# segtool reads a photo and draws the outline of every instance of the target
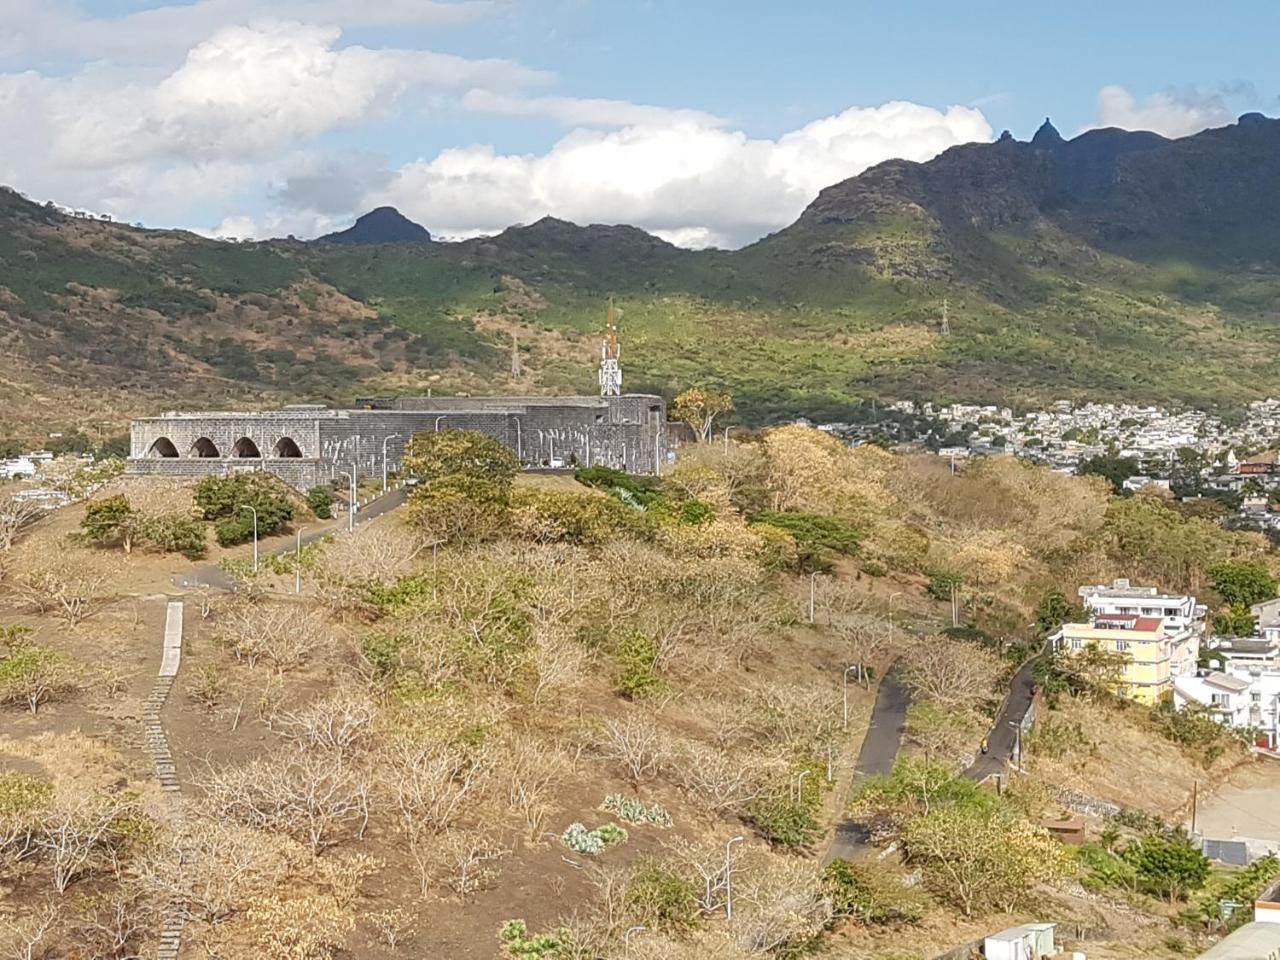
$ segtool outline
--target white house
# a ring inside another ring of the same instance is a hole
[[[1030,923],[1002,931],[984,938],[983,955],[987,960],[1040,960],[1058,955],[1055,940],[1056,923]]]
[[[1175,706],[1180,708],[1193,704],[1206,708],[1222,723],[1239,727],[1254,725],[1251,721],[1252,690],[1253,684],[1250,679],[1219,672],[1211,672],[1201,676],[1179,676],[1173,680]]]
[[[1174,676],[1190,676],[1196,672],[1200,643],[1204,632],[1207,607],[1190,595],[1162,594],[1154,587],[1135,587],[1128,579],[1118,578],[1110,585],[1086,585],[1079,588],[1078,593],[1091,617],[1125,615],[1161,618],[1170,649],[1170,673]]]

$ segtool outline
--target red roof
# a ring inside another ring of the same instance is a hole
[[[1161,617],[1142,616],[1131,614],[1113,613],[1115,614],[1100,614],[1095,617],[1095,622],[1123,624],[1131,625],[1127,628],[1141,631],[1154,632],[1161,628],[1163,621]]]

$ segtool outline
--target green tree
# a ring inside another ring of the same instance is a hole
[[[796,542],[798,567],[803,572],[829,572],[837,556],[855,554],[864,536],[861,530],[836,517],[815,513],[769,510],[751,514],[748,522],[752,525],[766,525],[789,533]]]
[[[451,542],[484,539],[505,526],[509,516],[513,482],[520,466],[514,452],[482,431],[444,431],[416,433],[406,446],[403,461],[406,471],[423,479],[410,498],[411,514],[416,522],[440,538]]]
[[[1111,484],[1113,493],[1122,493],[1124,481],[1140,472],[1138,463],[1134,458],[1121,457],[1112,453],[1099,455],[1080,461],[1077,467],[1077,475],[1083,476],[1090,475],[1103,477]]]
[[[307,491],[306,498],[308,506],[316,517],[323,520],[332,519],[333,515],[333,505],[334,499],[332,490],[327,486],[314,486]]]
[[[242,473],[223,477],[206,477],[197,484],[194,497],[204,519],[215,522],[215,537],[221,545],[228,546],[248,541],[253,536],[254,514],[245,507],[251,507],[256,511],[259,536],[268,536],[286,527],[294,516],[294,506],[288,489],[278,478],[262,473]]]
[[[188,514],[180,513],[168,513],[144,518],[142,522],[142,532],[146,539],[162,551],[181,553],[189,559],[199,559],[206,554],[206,529],[204,523]]]
[[[1125,857],[1136,869],[1139,881],[1147,892],[1167,898],[1170,903],[1185,898],[1187,894],[1202,887],[1209,875],[1210,865],[1208,860],[1185,833],[1178,832],[1173,834],[1149,834],[1125,850]]]
[[[1240,604],[1236,604],[1224,608],[1214,615],[1213,619],[1214,629],[1221,634],[1239,637],[1247,637],[1253,634],[1255,624],[1255,620],[1249,608]]]
[[[1045,594],[1035,610],[1035,620],[1038,631],[1041,635],[1047,635],[1058,629],[1063,623],[1072,622],[1081,611],[1069,601],[1061,590],[1054,590]]]
[[[115,495],[101,500],[91,502],[87,507],[81,526],[85,540],[101,546],[120,546],[127,555],[142,535],[142,517],[131,505],[125,495]]]
[[[726,391],[720,391],[694,387],[683,392],[674,398],[671,409],[674,417],[687,423],[701,442],[706,443],[709,439],[716,417],[732,410],[735,406],[733,395]]]
[[[1265,564],[1259,561],[1237,560],[1215,564],[1206,571],[1215,589],[1229,606],[1249,607],[1275,597],[1277,592],[1276,581]]]
[[[629,915],[634,921],[654,930],[679,934],[693,929],[699,921],[698,890],[690,879],[650,859],[641,863],[628,880],[625,887],[624,902]]]

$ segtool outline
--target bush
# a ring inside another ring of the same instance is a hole
[[[522,960],[555,960],[562,957],[567,957],[574,946],[572,933],[566,926],[549,933],[529,934],[525,921],[518,919],[506,921],[500,930],[498,937],[506,957]]]
[[[882,577],[887,575],[888,571],[885,565],[879,561],[871,560],[866,560],[861,566],[862,572],[873,577]]]
[[[512,528],[520,538],[543,543],[557,542],[588,546],[597,546],[623,537],[635,539],[652,539],[654,522],[646,514],[615,499],[586,492],[568,492],[525,488],[514,490],[511,497]]]
[[[573,851],[580,854],[594,856],[603,853],[606,849],[624,842],[628,839],[627,830],[615,824],[606,824],[594,830],[589,830],[580,822],[574,822],[566,830],[561,838],[562,842]]]
[[[787,798],[771,797],[757,799],[747,807],[746,816],[765,838],[772,842],[791,847],[808,847],[816,841],[821,833],[811,804],[803,800],[797,801]]]
[[[259,473],[242,473],[224,477],[206,477],[197,484],[194,499],[205,520],[216,521],[215,534],[219,543],[225,546],[244,542],[252,538],[255,514],[244,508],[251,507],[256,511],[259,536],[268,536],[284,528],[294,518],[294,508],[287,489],[281,481],[271,475]]]
[[[615,793],[608,795],[602,805],[602,809],[614,814],[624,821],[636,824],[650,824],[662,827],[672,827],[672,819],[670,813],[658,803],[647,807],[642,801]]]
[[[930,572],[927,588],[928,593],[936,599],[949,602],[952,598],[953,589],[958,590],[963,582],[962,576],[957,572],[946,570],[935,570]]]
[[[634,476],[623,471],[605,466],[586,467],[575,470],[575,480],[583,485],[607,491],[625,502],[642,508],[646,508],[661,499],[659,478]]]
[[[831,899],[834,917],[848,917],[864,924],[917,923],[923,917],[925,903],[918,893],[866,864],[856,864],[844,859],[835,859],[824,868],[822,878],[823,891]]]
[[[1165,898],[1171,903],[1202,887],[1209,875],[1210,862],[1184,832],[1171,835],[1149,835],[1127,848],[1124,855],[1126,860],[1133,865],[1140,885],[1148,892]]]
[[[630,878],[625,888],[624,903],[633,920],[654,930],[671,933],[684,933],[696,927],[699,916],[697,889],[689,879],[652,861],[642,864]]]
[[[862,531],[841,519],[823,514],[783,511],[761,511],[749,516],[748,523],[752,525],[767,525],[787,532],[794,538],[797,548],[799,569],[805,572],[824,572],[830,570],[836,556],[855,554],[863,539]]]
[[[334,499],[332,490],[326,486],[316,486],[307,491],[306,498],[307,505],[318,519],[324,520],[333,519],[333,507]]]
[[[162,551],[181,553],[189,559],[195,560],[204,556],[206,552],[206,532],[204,524],[200,520],[183,513],[169,513],[147,518],[143,521],[142,530],[144,537]]]
[[[668,683],[653,670],[657,655],[657,647],[652,639],[640,633],[626,634],[618,643],[616,654],[618,666],[618,690],[625,696],[632,699],[666,690]]]
[[[80,524],[84,540],[100,546],[121,546],[127,554],[141,535],[141,518],[124,495],[116,495],[87,504],[85,515]]]

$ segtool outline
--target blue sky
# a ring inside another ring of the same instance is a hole
[[[1026,140],[1047,114],[1068,137],[1092,125],[1112,124],[1178,136],[1225,122],[1246,109],[1280,113],[1280,69],[1272,50],[1280,29],[1280,3],[1098,2],[767,2],[763,0],[188,0],[0,0],[7,28],[0,39],[0,179],[34,196],[151,224],[183,226],[221,235],[310,235],[344,225],[373,203],[392,202],[442,236],[474,235],[549,213],[575,220],[629,221],[687,245],[738,245],[789,222],[820,188],[894,155],[923,161],[956,142],[993,137],[1006,128]]]

